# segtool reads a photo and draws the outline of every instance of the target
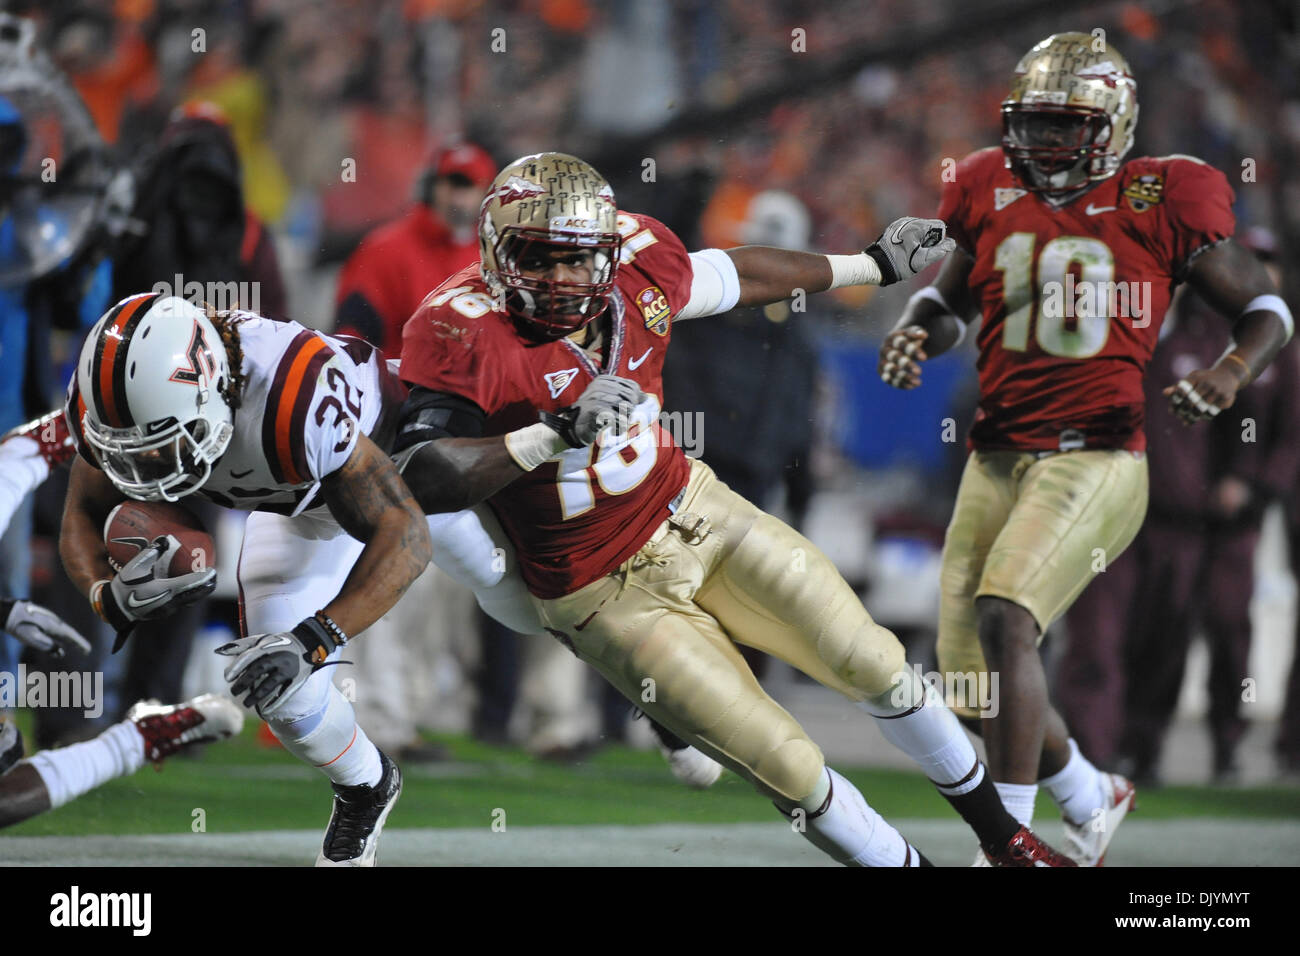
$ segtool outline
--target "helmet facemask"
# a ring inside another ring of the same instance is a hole
[[[613,290],[621,244],[619,233],[588,233],[509,228],[495,241],[494,250],[497,267],[492,277],[500,288],[492,290],[503,296],[506,310],[526,334],[541,341],[553,341],[577,332],[604,313]],[[557,279],[544,277],[546,273],[554,274],[563,265],[565,274],[586,273],[587,280],[571,278]]]
[[[1053,197],[1066,195],[1113,174],[1118,164],[1118,157],[1108,150],[1111,136],[1111,119],[1104,110],[1072,106],[1006,104],[1002,111],[1003,128],[1002,147],[1012,170],[1027,190]]]
[[[212,465],[225,451],[234,432],[228,408],[225,420],[210,421],[214,416],[193,419],[183,424],[172,418],[152,423],[121,428],[109,428],[87,415],[83,423],[86,440],[94,448],[101,467],[117,488],[132,499],[174,502],[199,489],[210,477]]]

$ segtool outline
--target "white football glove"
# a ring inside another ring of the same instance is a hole
[[[2,599],[0,603],[0,628],[11,634],[25,645],[62,659],[71,649],[87,655],[92,649],[88,640],[54,613],[41,606],[28,601]]]
[[[915,275],[946,256],[956,248],[955,240],[946,237],[946,225],[940,220],[903,217],[891,223],[877,240],[864,250],[877,264],[881,272],[881,286],[888,285]]]

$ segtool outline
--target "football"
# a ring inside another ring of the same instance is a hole
[[[128,500],[116,506],[109,514],[105,522],[104,537],[111,566],[117,571],[159,535],[173,535],[181,544],[167,570],[168,575],[175,576],[214,567],[215,552],[213,539],[196,516],[189,510],[177,504]]]

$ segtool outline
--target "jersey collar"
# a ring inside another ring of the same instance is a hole
[[[603,373],[613,373],[618,369],[625,341],[625,313],[622,295],[616,288],[611,295],[609,314],[611,327],[609,344],[606,350],[606,357],[602,367],[598,368],[584,349],[566,338],[560,341],[577,360],[585,371],[594,378]]]

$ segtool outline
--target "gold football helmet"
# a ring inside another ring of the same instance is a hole
[[[481,207],[478,222],[481,272],[491,294],[504,300],[505,308],[525,334],[540,340],[556,340],[579,330],[605,312],[614,284],[621,246],[614,195],[609,183],[587,162],[567,154],[551,152],[524,156],[507,165],[492,183]]]
[[[1125,58],[1101,37],[1082,33],[1061,33],[1050,36],[1033,47],[1017,65],[1008,97],[1002,102],[1003,148],[1007,165],[1027,189],[1057,199],[1114,174],[1133,143],[1138,113],[1135,82]]]

